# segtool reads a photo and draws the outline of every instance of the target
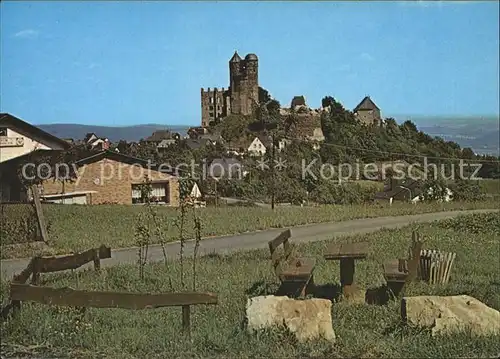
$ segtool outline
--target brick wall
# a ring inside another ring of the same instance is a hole
[[[132,184],[143,182],[143,175],[147,175],[151,180],[156,181],[165,180],[169,182],[169,191],[170,205],[175,207],[179,206],[179,183],[177,177],[165,174],[138,166],[134,166],[106,158],[83,166],[78,169],[78,178],[72,183],[63,183],[59,181],[48,180],[43,182],[43,194],[47,195],[72,192],[77,191],[97,191],[91,195],[92,204],[112,203],[125,204],[132,204]]]

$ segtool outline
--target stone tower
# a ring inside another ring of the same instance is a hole
[[[243,60],[236,51],[229,61],[230,84],[228,89],[209,88],[207,89],[201,88],[201,109],[202,117],[201,126],[206,127],[231,114],[250,115],[253,113],[254,105],[258,105],[258,57],[254,54],[247,54]]]
[[[254,107],[258,102],[258,57],[254,54],[247,54],[243,60],[236,51],[229,62],[230,78],[230,85],[231,113],[234,114],[251,115]]]

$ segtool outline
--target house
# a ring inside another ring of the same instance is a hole
[[[102,138],[98,137],[95,133],[87,133],[83,141],[89,149],[93,150],[94,151],[102,151],[107,150],[109,149],[111,144],[108,138]]]
[[[208,134],[203,134],[198,136],[198,139],[204,139],[209,140],[214,144],[224,144],[224,140],[222,136],[218,133],[206,133]]]
[[[175,140],[179,140],[181,136],[180,135],[179,133],[172,133],[171,131],[167,130],[158,130],[153,132],[151,136],[150,136],[145,139],[145,142],[148,142],[158,144],[162,142],[164,140],[171,140],[171,139]]]
[[[373,125],[378,126],[382,125],[381,111],[377,105],[373,101],[369,96],[365,96],[361,102],[355,107],[353,111],[356,118],[361,122],[366,125]]]
[[[277,141],[277,150],[280,151],[284,150],[286,147],[292,143],[292,140],[287,138],[282,138]]]
[[[0,113],[0,163],[26,154],[36,150],[63,150],[71,148],[71,144],[64,140],[50,134],[8,113]]]
[[[191,189],[190,193],[188,197],[192,198],[193,199],[198,199],[202,197],[202,194],[197,184],[198,183],[193,183],[193,185]]]
[[[112,151],[103,151],[81,159],[74,163],[77,174],[76,181],[66,182],[50,179],[42,182],[42,198],[47,199],[56,197],[60,198],[64,197],[69,201],[75,203],[73,197],[85,195],[83,199],[79,199],[77,203],[94,204],[137,204],[145,202],[141,195],[141,189],[146,175],[151,182],[152,190],[152,196],[157,203],[175,207],[179,206],[179,184],[178,177],[157,170],[155,165],[147,161],[128,156]]]
[[[271,139],[265,136],[256,136],[249,145],[246,150],[250,155],[255,156],[261,156],[265,154],[268,148],[271,148],[272,144],[272,143]]]
[[[242,163],[238,160],[234,158],[217,158],[212,161],[208,167],[207,172],[207,176],[217,179],[225,178],[234,179],[240,179],[244,177],[247,173],[244,169]]]
[[[164,151],[165,150],[172,145],[173,145],[177,143],[177,140],[175,139],[163,139],[157,146],[157,151],[160,152]]]
[[[60,152],[71,148],[71,144],[64,140],[50,134],[8,113],[0,113],[0,202],[23,202],[28,199],[26,191],[20,180],[18,171],[23,164],[29,164],[35,161],[38,157],[43,158],[59,154]]]
[[[294,96],[291,102],[291,109],[295,109],[298,107],[307,107],[306,101],[304,96]]]
[[[209,139],[203,139],[199,138],[197,139],[189,138],[185,140],[185,143],[191,150],[195,150],[208,145],[214,145],[214,143]]]
[[[87,144],[92,142],[99,138],[98,137],[95,133],[87,133],[84,138],[83,141]]]
[[[314,150],[319,150],[321,146],[321,143],[324,142],[325,138],[321,127],[309,127],[305,132],[305,139],[306,141],[311,143]]]
[[[104,151],[109,149],[111,144],[109,140],[106,138],[98,138],[88,143],[88,144],[92,150],[99,151]]]
[[[191,127],[187,130],[187,134],[189,138],[195,139],[199,137],[201,135],[208,134],[208,129],[204,127],[199,126],[197,127]]]
[[[420,196],[422,192],[420,186],[421,188],[421,182],[410,179],[406,179],[402,181],[397,181],[390,178],[390,185],[385,187],[383,192],[379,192],[375,194],[375,200],[388,201],[391,205],[393,201],[413,201],[415,198]]]

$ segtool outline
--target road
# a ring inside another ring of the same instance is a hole
[[[456,211],[431,213],[403,216],[359,219],[339,222],[315,224],[292,227],[292,239],[294,243],[304,243],[324,240],[356,234],[362,234],[372,232],[384,228],[398,228],[413,223],[420,223],[456,217],[463,214],[492,212],[497,210],[470,210],[468,211]],[[221,254],[227,254],[238,251],[267,248],[267,242],[279,234],[284,229],[272,229],[242,234],[207,238],[202,240],[198,252],[200,256],[214,253]],[[101,261],[101,266],[105,267],[128,263],[135,263],[137,259],[137,248],[125,248],[112,251],[112,258]],[[0,261],[2,279],[10,280],[14,274],[21,272],[28,265],[29,259],[11,259]],[[149,247],[149,261],[163,261],[163,252],[161,246],[153,245]],[[180,242],[173,242],[166,245],[166,250],[170,260],[178,257],[180,246]],[[194,241],[190,240],[186,242],[184,250],[185,256],[193,255]]]

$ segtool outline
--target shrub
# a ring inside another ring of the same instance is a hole
[[[453,194],[453,199],[460,201],[479,201],[484,199],[485,195],[483,188],[477,183],[467,180],[457,180],[451,187]]]
[[[2,244],[8,244],[23,243],[42,240],[38,229],[38,224],[34,206],[27,204],[11,204],[7,205],[3,204],[0,213],[0,236]],[[47,230],[49,230],[49,224],[47,220]]]
[[[359,204],[364,202],[373,200],[374,196],[377,191],[376,186],[361,186],[356,183],[339,184],[334,181],[325,181],[318,185],[310,194],[310,199],[320,204]]]
[[[500,215],[497,213],[483,213],[479,214],[475,214],[456,217],[458,218],[448,219],[437,222],[437,225],[442,228],[449,229],[458,232],[466,232],[475,234],[496,233],[500,233]]]

